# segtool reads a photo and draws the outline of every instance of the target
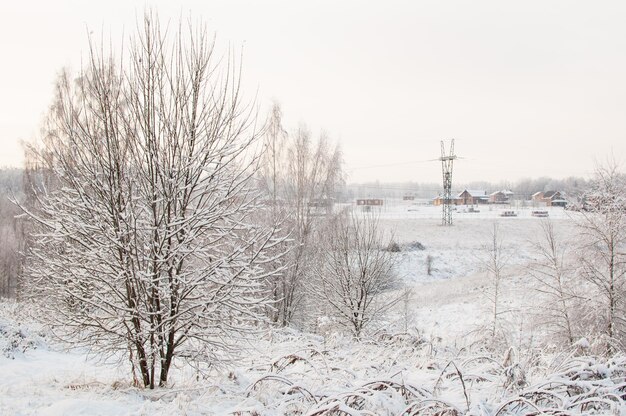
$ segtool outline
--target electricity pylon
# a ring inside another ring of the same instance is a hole
[[[443,182],[442,225],[452,225],[452,197],[451,193],[452,189],[452,181],[453,161],[457,158],[454,152],[454,139],[451,139],[450,148],[448,155],[445,151],[444,141],[441,141],[441,156],[439,159],[442,163]]]

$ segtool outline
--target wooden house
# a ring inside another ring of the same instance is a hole
[[[502,191],[497,191],[490,194],[489,197],[489,203],[494,204],[505,204],[510,203],[512,198],[514,194],[512,191],[506,190],[500,190]]]
[[[559,191],[547,191],[543,192],[537,192],[532,195],[532,201],[538,204],[542,204],[546,206],[556,206],[565,207],[567,204],[567,202]]]
[[[434,206],[439,206],[443,205],[444,199],[442,196],[438,196],[434,198],[433,198],[432,202]],[[460,205],[462,204],[462,200],[458,198],[453,197],[452,199],[451,197],[450,204],[453,205]]]
[[[443,197],[439,196],[433,198],[432,202],[434,206],[439,206],[443,205]]]
[[[373,208],[378,209],[382,208],[383,204],[383,199],[371,198],[367,198],[369,199],[357,199],[356,201],[356,205],[360,207],[364,211],[371,211],[372,209]]]
[[[489,197],[486,192],[487,191],[481,190],[468,190],[466,189],[458,195],[457,199],[460,200],[460,205],[470,205],[485,204],[489,202]]]
[[[382,206],[383,204],[383,199],[357,199],[356,202],[357,206]]]

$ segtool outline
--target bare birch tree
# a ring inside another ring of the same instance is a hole
[[[500,328],[499,322],[501,315],[507,311],[502,309],[502,284],[505,277],[504,270],[507,265],[509,254],[507,250],[497,222],[494,222],[489,237],[489,242],[484,248],[487,257],[484,263],[489,276],[490,286],[486,293],[486,295],[491,305],[491,312],[490,335],[494,340]]]
[[[341,153],[338,146],[333,148],[324,133],[318,140],[313,140],[307,127],[301,126],[293,136],[286,136],[280,121],[280,107],[274,106],[267,129],[266,144],[269,152],[265,159],[265,181],[276,222],[284,222],[289,231],[290,249],[282,264],[286,269],[272,282],[271,291],[274,304],[272,320],[282,326],[290,324],[298,311],[303,312],[306,289],[304,284],[312,278],[313,265],[317,262],[319,240],[318,233],[332,216],[332,206],[334,194],[342,182]]]
[[[581,334],[577,332],[577,326],[574,321],[575,313],[575,303],[582,302],[583,299],[575,294],[575,287],[576,283],[573,267],[567,262],[567,246],[559,237],[551,221],[543,221],[541,225],[541,240],[535,243],[535,250],[539,256],[539,260],[530,267],[529,273],[540,285],[535,289],[545,295],[547,300],[542,304],[542,310],[540,318],[544,324],[552,328],[557,335],[564,336],[568,345],[572,345]]]
[[[275,212],[278,208],[279,202],[283,196],[281,190],[284,186],[286,165],[285,157],[288,135],[282,124],[282,111],[279,103],[274,103],[272,107],[266,129],[265,140],[266,151],[264,153],[262,173],[265,189],[270,198],[271,203]]]
[[[261,178],[260,182],[264,196],[264,203],[270,207],[261,213],[263,220],[270,224],[282,222],[286,225],[286,234],[292,229],[288,223],[289,209],[285,201],[284,186],[286,179],[286,150],[288,135],[282,124],[282,111],[278,103],[273,103],[267,122],[264,139],[265,151],[261,163],[260,174]],[[267,267],[282,270],[275,277],[268,282],[268,292],[273,302],[267,307],[267,314],[273,323],[283,326],[288,323],[289,318],[285,313],[284,302],[285,282],[288,271],[287,259],[282,258],[273,264],[268,264]],[[287,250],[293,246],[291,240],[283,246],[276,246],[274,250],[278,252]]]
[[[626,179],[614,162],[597,168],[590,190],[584,197],[584,208],[581,212],[582,219],[579,223],[582,244],[580,259],[582,276],[597,288],[600,299],[600,318],[605,329],[601,332],[608,338],[607,353],[611,354],[616,352],[616,344],[623,348],[626,313],[624,299],[626,287]]]
[[[263,319],[264,286],[276,271],[263,266],[274,259],[265,255],[279,242],[273,227],[265,228],[251,222],[251,213],[257,209],[253,180],[259,161],[254,113],[241,102],[239,69],[229,55],[218,66],[212,40],[204,28],[180,27],[166,36],[155,15],[147,14],[123,62],[93,46],[85,69],[75,81],[67,72],[60,78],[46,138],[39,153],[61,185],[41,198],[39,211],[29,213],[39,226],[36,245],[30,250],[29,293],[46,308],[58,334],[100,353],[126,352],[141,384],[150,388],[166,385],[173,360],[177,357],[216,365],[237,343],[233,337],[250,329],[250,324]]]
[[[361,217],[351,211],[338,216],[332,224],[326,237],[324,253],[319,265],[318,276],[321,282],[322,302],[326,302],[341,324],[350,330],[356,338],[360,337],[364,328],[400,299],[396,296],[386,296],[386,291],[394,286],[396,279],[394,272],[394,258],[390,252],[385,249],[392,239],[385,240],[379,227],[378,218],[372,215]]]

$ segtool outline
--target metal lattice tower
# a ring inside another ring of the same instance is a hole
[[[452,197],[451,193],[452,189],[452,181],[453,161],[457,158],[454,152],[454,139],[451,139],[450,148],[448,155],[445,151],[444,141],[441,141],[441,156],[439,160],[442,162],[443,185],[442,208],[443,206],[442,215],[442,225],[452,225]]]

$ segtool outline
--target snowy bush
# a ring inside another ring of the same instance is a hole
[[[15,321],[17,314],[17,304],[14,302],[0,302],[0,353],[5,357],[13,359],[17,355],[22,354],[28,350],[37,348],[43,344],[42,335],[31,330],[26,326]]]
[[[426,248],[423,244],[418,241],[415,241],[404,244],[404,250],[409,251],[422,251],[426,249]]]
[[[400,246],[397,242],[392,240],[388,245],[386,249],[387,251],[395,253],[402,251]]]

